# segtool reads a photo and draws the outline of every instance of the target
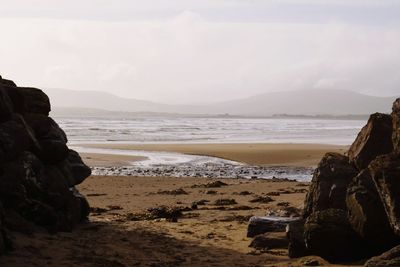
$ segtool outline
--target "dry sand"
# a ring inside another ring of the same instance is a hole
[[[185,153],[186,154],[213,156],[245,163],[252,165],[310,167],[316,166],[319,161],[326,152],[333,152],[344,153],[349,148],[347,146],[316,144],[271,144],[264,143],[260,144],[139,144],[87,144],[82,146],[88,147],[130,150],[161,151]],[[96,164],[96,161],[88,161],[89,164]]]
[[[118,177],[91,176],[78,189],[87,197],[94,211],[90,216],[90,222],[80,225],[73,233],[61,233],[50,235],[44,232],[29,236],[22,234],[13,234],[16,241],[16,250],[9,255],[0,258],[0,266],[302,266],[310,257],[292,260],[287,257],[287,249],[283,248],[264,251],[255,250],[248,247],[252,239],[246,237],[248,218],[254,215],[266,215],[269,211],[281,212],[283,205],[301,210],[308,185],[303,183],[282,181],[234,179],[219,179],[228,185],[216,188],[208,188],[196,187],[216,180],[203,178]],[[283,147],[286,152],[296,150],[295,156],[285,155],[291,159],[287,161],[276,145],[265,145],[259,148],[255,144],[243,145],[238,146],[222,145],[208,145],[209,153],[199,145],[192,146],[183,145],[178,147],[180,152],[213,155],[249,162],[276,162],[289,161],[295,164],[316,162],[306,156],[311,154],[315,157],[326,152],[321,146],[289,145]],[[132,219],[148,209],[165,205],[172,207],[191,207],[193,202],[201,200],[209,201],[195,209],[183,212],[183,217],[174,222],[157,219],[133,221]],[[249,201],[258,196],[265,195],[275,191],[272,203],[254,203]],[[214,205],[215,200],[220,199],[233,199],[238,203],[225,206]],[[256,155],[273,155],[279,155],[279,159],[257,160]],[[318,257],[311,257],[319,262],[321,266],[332,266]],[[161,150],[177,151],[177,146],[168,146]],[[99,157],[103,164],[105,155],[91,155],[92,159]],[[266,152],[262,148],[276,147],[272,152]],[[145,146],[149,149],[160,150],[160,146]],[[182,194],[167,194],[176,189]],[[273,234],[279,238],[284,238],[284,233]],[[115,156],[109,162],[120,161]],[[300,148],[309,152],[300,153]],[[247,146],[252,149],[245,152]]]

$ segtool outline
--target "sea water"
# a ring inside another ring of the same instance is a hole
[[[314,119],[270,118],[253,118],[189,117],[159,116],[157,117],[142,117],[126,119],[92,118],[74,118],[60,117],[55,119],[66,132],[71,143],[102,143],[106,142],[121,143],[249,143],[311,143],[350,145],[364,124],[365,120]]]
[[[286,178],[301,181],[310,181],[313,172],[313,168],[302,168],[282,166],[269,167],[251,166],[237,162],[205,156],[189,155],[178,153],[159,151],[144,151],[90,148],[82,146],[83,143],[225,143],[310,143],[350,145],[366,121],[360,120],[312,119],[245,118],[175,117],[159,116],[161,117],[145,117],[130,119],[89,118],[56,118],[56,120],[67,133],[72,148],[80,152],[106,154],[143,156],[145,160],[133,162],[123,167],[93,167],[93,173],[100,175],[153,176],[236,178]]]

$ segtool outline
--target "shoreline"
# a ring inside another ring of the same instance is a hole
[[[326,152],[330,152],[345,153],[349,146],[341,145],[309,144],[275,143],[229,143],[208,144],[210,143],[200,144],[196,143],[190,144],[114,144],[107,143],[99,144],[80,144],[75,146],[86,148],[112,149],[125,150],[136,150],[154,152],[166,152],[179,153],[187,155],[193,155],[215,157],[221,159],[229,160],[256,166],[265,166],[274,167],[278,166],[299,167],[316,167],[319,161]],[[97,157],[91,157],[92,153],[81,153],[84,160],[90,166],[107,166],[112,167],[115,162],[135,162],[146,159],[141,157],[95,153]]]

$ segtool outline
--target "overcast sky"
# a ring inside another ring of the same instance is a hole
[[[47,88],[61,88],[79,90],[102,90],[126,97],[169,103],[194,103],[226,100],[280,90],[325,89],[346,89],[374,95],[388,96],[400,94],[400,0],[181,0],[56,0],[1,0],[0,19],[0,75],[15,80],[18,84]]]

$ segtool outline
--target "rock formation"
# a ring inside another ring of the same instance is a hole
[[[348,152],[348,156],[328,152],[322,159],[314,173],[309,192],[306,198],[303,220],[288,225],[289,251],[289,257],[299,257],[309,255],[317,255],[333,262],[367,259],[395,247],[394,249],[368,261],[365,266],[399,266],[400,258],[399,248],[400,242],[400,98],[393,103],[393,111],[391,115],[376,113],[371,115],[366,125],[358,135]]]
[[[0,77],[0,254],[11,248],[11,243],[6,233],[8,228],[17,231],[27,231],[26,225],[34,224],[51,232],[72,230],[78,223],[86,219],[89,213],[89,205],[85,198],[74,187],[91,174],[90,168],[83,163],[78,153],[68,148],[67,143],[67,136],[54,120],[48,116],[51,109],[49,98],[40,89],[16,86],[14,82]]]
[[[357,170],[349,163],[349,158],[343,155],[336,153],[327,153],[322,159],[314,173],[309,191],[306,197],[304,212],[304,217],[309,217],[313,212],[320,211],[330,208],[341,209],[345,210],[347,209],[345,201],[346,195],[346,190],[353,177],[357,174]]]
[[[368,167],[369,163],[378,156],[389,153],[393,151],[392,134],[393,127],[392,122],[392,117],[387,114],[376,113],[371,115],[368,121],[366,126],[364,126],[358,135],[356,139],[349,149],[348,154],[351,162],[360,170]]]

